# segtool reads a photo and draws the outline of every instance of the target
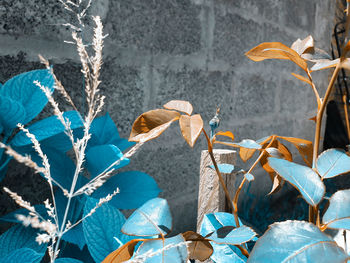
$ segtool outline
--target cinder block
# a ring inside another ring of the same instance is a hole
[[[278,87],[276,76],[271,76],[267,73],[264,77],[264,72],[259,70],[253,74],[248,73],[244,75],[236,76],[233,86],[233,98],[231,115],[232,115],[234,119],[242,119],[250,117],[264,116],[273,113],[275,110],[275,101],[276,91]]]
[[[53,0],[46,0],[44,4],[42,0],[15,1],[9,0],[3,0],[1,4],[0,34],[5,34],[13,36],[32,36],[34,35],[41,39],[47,39],[61,41],[71,39],[71,29],[61,24],[70,23],[74,25],[78,25],[76,15],[64,9],[63,5],[59,1]],[[108,7],[108,0],[102,0],[100,1],[92,1],[91,7],[88,9],[87,16],[94,15],[99,15],[103,20],[106,15]],[[87,24],[91,23],[88,17],[85,22]]]
[[[107,18],[107,22],[106,29],[112,39],[113,42],[123,47],[134,48],[142,50],[148,50],[154,53],[189,54],[200,50],[201,27],[199,19],[199,14],[201,10],[200,6],[194,4],[187,0],[161,0],[151,1],[135,0],[129,1],[119,0],[117,1],[110,1],[109,12]]]
[[[315,28],[315,24],[316,6],[318,1],[307,1],[291,0],[286,1],[282,1],[283,5],[281,10],[279,10],[282,15],[281,22],[286,26],[290,28],[300,30],[304,30],[308,32],[312,32]]]
[[[218,8],[215,11],[215,23],[213,47],[214,60],[218,59],[229,63],[234,66],[240,66],[242,62],[245,58],[244,53],[261,42],[261,37],[263,30],[263,26],[260,24],[252,20],[236,14],[224,13]]]
[[[111,59],[106,59],[102,67],[101,76],[102,83],[100,84],[101,94],[106,95],[105,105],[104,110],[109,112],[112,118],[116,123],[121,136],[128,137],[132,124],[137,117],[142,113],[144,97],[145,82],[141,74],[140,70],[130,67],[117,65],[115,60]]]
[[[206,126],[210,120],[210,119],[214,117],[217,105],[221,107],[220,116],[220,120],[227,120],[230,118],[231,110],[230,111],[232,96],[232,73],[228,72],[213,71],[209,72],[201,70],[191,70],[185,68],[179,71],[174,71],[166,69],[162,70],[158,70],[159,78],[156,106],[160,106],[173,99],[187,100],[194,106],[194,113],[200,113]]]

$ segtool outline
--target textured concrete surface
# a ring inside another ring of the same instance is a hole
[[[268,61],[256,63],[246,59],[244,53],[263,41],[278,41],[290,45],[298,38],[303,38],[310,34],[314,36],[317,45],[329,50],[334,14],[334,1],[274,0],[128,0],[95,0],[89,14],[101,14],[107,36],[105,44],[101,91],[107,95],[106,109],[117,124],[122,136],[127,137],[134,119],[143,112],[160,106],[172,99],[184,99],[193,102],[195,113],[201,113],[206,124],[213,116],[217,105],[221,106],[221,129],[234,131],[237,141],[246,138],[256,139],[273,133],[288,136],[298,136],[311,140],[314,127],[307,119],[313,116],[315,103],[311,89],[291,76],[290,72],[300,71],[288,61]],[[37,0],[16,1],[3,0],[0,5],[0,82],[4,82],[11,77],[25,71],[42,67],[38,62],[37,55],[39,53],[50,59],[58,76],[78,104],[83,99],[79,61],[74,46],[63,42],[70,39],[69,30],[60,24],[75,20],[54,0],[41,1]],[[130,168],[142,170],[153,176],[163,190],[161,195],[169,200],[175,219],[175,231],[195,229],[196,220],[200,151],[207,147],[202,137],[193,150],[183,141],[177,124],[173,124],[162,136],[147,144],[132,159]],[[1,213],[12,210],[15,206],[1,193]],[[16,170],[11,172],[1,184],[13,186],[17,183]],[[328,76],[324,73],[316,76],[316,82],[323,91]],[[46,191],[33,192],[32,202],[39,201],[38,197]],[[28,191],[27,187],[14,189],[25,196]],[[83,36],[88,37],[92,31],[87,29]]]

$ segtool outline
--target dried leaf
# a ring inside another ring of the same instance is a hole
[[[132,257],[136,246],[138,242],[147,240],[145,239],[133,239],[122,246],[108,255],[102,262],[103,263],[119,263],[124,262],[128,260]]]
[[[307,64],[306,62],[297,52],[290,48],[279,42],[265,42],[255,47],[246,53],[245,54],[247,57],[254,61],[261,61],[267,59],[284,59],[291,60],[305,71],[307,71]]]
[[[293,144],[297,149],[307,165],[310,166],[312,165],[313,149],[313,145],[311,141],[306,140],[298,138],[278,136],[278,137],[287,141]]]
[[[332,57],[325,51],[321,49],[317,48],[312,48],[314,49],[309,49],[308,52],[306,52],[300,56],[304,59],[313,62],[317,62],[320,60],[332,60]]]
[[[289,161],[292,161],[292,155],[288,149],[287,147],[277,140],[273,141],[269,148],[266,149],[267,154],[264,154],[260,161],[260,163],[265,171],[269,173],[271,173],[275,171],[269,166],[267,158],[270,157],[275,157],[285,159]],[[269,143],[266,143],[261,147],[265,149]]]
[[[193,110],[193,108],[191,104],[187,101],[179,100],[171,100],[163,106],[163,107],[167,109],[180,111],[185,113],[189,115],[191,115]]]
[[[329,68],[336,67],[340,60],[339,59],[331,60],[326,59],[323,59],[319,60],[312,66],[311,71],[316,71],[325,69]]]
[[[270,178],[273,174],[273,181],[272,179],[273,184],[271,189],[269,193],[267,194],[270,195],[276,193],[280,190],[281,190],[283,185],[285,181],[282,177],[275,173],[271,173],[270,176]]]
[[[157,137],[167,129],[171,124],[173,122],[179,119],[180,113],[173,111],[161,109],[155,109],[157,110],[152,110],[142,114],[136,119],[132,127],[132,130],[129,139],[129,141],[141,142],[145,142],[149,140],[153,139]]]
[[[192,242],[188,244],[189,258],[192,259],[197,260],[204,261],[210,258],[210,257],[213,253],[213,248],[208,240],[199,234],[192,231],[188,231],[184,233],[183,234],[183,235],[186,241],[190,241]]]
[[[312,36],[310,34],[309,36],[302,40],[301,39],[297,39],[292,45],[291,48],[296,51],[299,55],[301,55],[305,52],[306,52],[311,49],[313,49],[314,45],[314,41]]]
[[[305,82],[311,86],[312,86],[312,82],[307,78],[298,74],[294,73],[290,73],[298,79],[304,82]]]
[[[181,115],[179,122],[182,134],[187,143],[192,147],[193,147],[201,132],[203,127],[203,121],[200,115],[196,114],[197,115],[189,116],[185,115]]]
[[[254,154],[256,150],[255,149],[241,148],[240,149],[239,154],[241,159],[245,162],[251,158]],[[271,136],[267,137],[265,137],[258,140],[257,141],[260,145],[264,145],[263,144],[271,139]]]
[[[309,118],[309,120],[314,121],[316,123],[317,116],[312,116],[314,117]]]
[[[225,136],[231,138],[233,140],[234,140],[234,136],[232,132],[228,131],[224,132],[222,131],[220,131],[216,133],[215,136]]]

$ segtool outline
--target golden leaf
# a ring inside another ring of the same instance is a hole
[[[184,138],[188,144],[192,147],[193,147],[201,132],[203,127],[203,121],[200,115],[196,114],[197,115],[189,116],[185,115],[181,115],[179,122],[181,131]]]
[[[210,243],[209,241],[199,234],[192,231],[188,231],[184,233],[183,234],[183,235],[186,241],[192,241],[188,244],[189,258],[192,259],[197,260],[204,261],[210,258],[210,257],[213,253],[213,248]]]
[[[124,262],[130,259],[133,255],[135,247],[138,242],[147,240],[145,239],[135,239],[128,242],[119,248],[108,255],[102,262],[103,263],[119,263]]]
[[[193,108],[191,104],[187,101],[179,100],[172,100],[170,101],[164,105],[162,106],[167,109],[180,111],[185,113],[189,115],[191,115],[193,110]]]
[[[261,61],[267,59],[282,59],[291,60],[305,71],[307,71],[307,64],[305,60],[294,50],[290,48],[279,42],[264,42],[244,54],[249,58],[254,61]]]
[[[215,136],[219,136],[217,135],[221,136],[225,136],[231,138],[233,141],[234,139],[234,135],[233,133],[229,131],[223,132],[224,131],[220,131],[216,133]]]
[[[129,139],[129,141],[141,142],[145,142],[149,140],[153,139],[157,137],[167,129],[171,124],[173,122],[179,119],[180,113],[173,111],[161,109],[155,109],[157,110],[152,110],[142,114],[136,119],[132,127],[132,130]]]
[[[312,82],[310,81],[311,80],[305,77],[295,73],[291,73],[293,76],[302,81],[305,82],[311,86],[312,86]]]
[[[278,138],[284,139],[285,140],[293,144],[297,149],[307,165],[311,167],[312,163],[313,151],[313,145],[311,141],[306,140],[298,138],[278,136]]]

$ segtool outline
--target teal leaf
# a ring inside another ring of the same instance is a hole
[[[256,178],[250,173],[245,173],[244,176],[246,179],[246,180],[250,182],[254,180]]]
[[[211,235],[221,228],[229,226],[236,226],[235,221],[234,215],[229,213],[221,212],[215,212],[217,213],[206,214],[203,219],[200,230],[200,234],[203,236]],[[212,242],[210,242],[214,249],[214,253],[210,258],[217,263],[230,263],[228,262],[238,263],[245,262],[246,258],[237,247],[229,245],[223,244],[219,244]],[[240,225],[242,225],[242,223],[239,219]]]
[[[46,95],[42,91],[37,85],[32,82],[39,81],[42,86],[49,88],[51,92],[54,90],[54,79],[50,71],[51,70],[44,69],[40,70],[36,70],[23,73],[12,78],[5,83],[0,90],[0,97],[7,97],[22,104],[25,110],[26,114],[23,120],[23,125],[29,122],[40,113],[48,101]]]
[[[334,194],[332,196],[329,201],[329,206],[324,215],[322,220],[323,224],[327,224],[327,227],[332,228],[341,229],[345,229],[350,230],[350,189],[346,189],[348,190],[342,190],[338,191]]]
[[[0,236],[0,259],[5,257],[14,251],[18,249],[25,248],[29,248],[35,251],[43,256],[46,250],[47,244],[40,245],[35,241],[38,231],[30,227],[25,227],[19,224],[18,224],[8,229],[5,233]]]
[[[61,133],[65,131],[63,124],[58,120],[57,116],[52,116],[36,122],[28,127],[30,133],[34,134],[37,140],[41,141],[50,137]],[[71,130],[82,126],[82,122],[80,114],[76,111],[69,111],[63,113],[63,117],[68,118],[71,124]],[[31,140],[27,137],[25,133],[21,131],[11,140],[11,145],[18,147],[24,146],[32,144]],[[60,142],[50,142],[52,143],[51,147],[54,148]]]
[[[17,249],[13,251],[4,257],[0,259],[0,263],[40,263],[44,255],[44,252],[40,253],[32,249],[26,247],[22,247],[24,248]]]
[[[325,193],[325,187],[318,174],[308,167],[291,162],[283,159],[269,157],[268,161],[271,168],[287,181],[292,184],[295,188],[299,190],[306,202],[312,206],[316,206],[322,199]]]
[[[230,174],[234,169],[235,168],[234,165],[230,164],[217,164],[217,165],[219,169],[220,173]],[[214,170],[215,170],[215,169],[214,165],[210,165],[209,167]]]
[[[137,255],[142,257],[142,255],[148,252],[153,251],[151,252],[161,251],[164,247],[169,246],[174,246],[173,248],[167,249],[157,254],[152,257],[148,257],[142,262],[147,263],[169,263],[167,262],[176,263],[183,263],[188,261],[188,253],[186,244],[182,234],[169,238],[165,238],[164,240],[160,239],[145,241],[141,244],[137,251]]]
[[[20,221],[16,218],[16,215],[21,215],[28,216],[30,211],[24,208],[21,208],[0,217],[0,221],[10,222],[14,223],[18,223],[22,222]],[[39,204],[41,205],[34,205],[35,210],[40,214],[43,218],[48,219],[47,211],[45,207],[46,206]]]
[[[159,192],[161,191],[158,186],[154,179],[150,176],[142,172],[136,171],[126,171],[113,176],[104,184],[95,191],[92,196],[95,198],[100,198],[105,197],[108,193],[112,193],[118,186],[119,192],[109,203],[120,209],[134,209],[139,207],[147,201],[158,196]]]
[[[79,224],[71,229],[62,236],[62,239],[65,241],[69,242],[78,246],[80,250],[84,250],[83,249],[86,244],[86,240],[84,236],[83,228],[82,223]]]
[[[343,150],[337,149],[329,149],[320,154],[317,160],[316,164],[316,168],[319,173],[321,177],[325,179],[334,177],[345,173],[350,172],[350,158]]]
[[[91,139],[89,143],[92,146],[107,144],[112,144],[118,147],[122,151],[136,144],[120,137],[118,130],[115,124],[111,118],[108,112],[102,116],[95,119],[92,123],[91,128],[90,126]]]
[[[108,168],[114,163],[122,158],[123,156],[122,152],[114,145],[108,144],[110,145],[102,145],[91,147],[86,153],[86,162],[87,168],[93,178],[105,171],[109,171],[111,168],[118,169],[128,165],[130,161],[126,158],[122,159],[118,165],[115,165],[109,169]]]
[[[255,141],[250,139],[245,139],[240,142],[238,143],[233,143],[233,145],[240,147],[251,149],[261,149],[261,145]]]
[[[171,231],[172,227],[172,219],[169,206],[165,199],[155,198],[150,200],[133,212],[133,213],[128,219],[122,228],[122,232],[128,235],[137,236],[147,236],[166,235]]]
[[[279,223],[275,223],[269,227],[262,237],[259,238],[253,249],[247,262],[250,263],[267,262],[271,263],[290,262],[299,262],[336,263],[345,262],[348,257],[342,248],[340,248],[332,238],[325,234],[317,227],[311,223],[300,221],[287,221]]]
[[[81,261],[76,259],[70,258],[60,258],[58,259],[57,260],[56,258],[55,263],[84,263]]]
[[[215,213],[207,214],[205,215],[201,224],[200,234],[203,236],[207,236],[207,235],[212,233],[223,227],[228,226],[232,226],[236,227],[234,215],[229,213],[221,212],[217,212]]]
[[[253,239],[256,235],[256,234],[252,228],[246,226],[242,226],[237,228],[233,226],[225,226],[221,228],[210,234],[207,235],[206,238],[219,244],[224,244],[239,245],[247,242]]]
[[[247,258],[241,254],[240,256],[236,253],[240,253],[239,249],[233,246],[225,245],[220,245],[213,242],[210,242],[214,250],[213,255],[209,258],[212,260],[216,263],[242,263],[246,262]]]
[[[88,217],[83,221],[83,227],[84,235],[86,240],[87,246],[91,255],[96,262],[101,262],[112,252],[117,249],[121,245],[116,239],[116,238],[123,243],[125,243],[131,239],[131,238],[120,232],[121,228],[125,221],[125,217],[123,215],[119,210],[112,206],[107,203],[103,203],[101,207],[97,208],[95,213]],[[84,209],[84,215],[88,214],[96,205],[98,199],[91,198],[87,198],[87,200]]]
[[[24,108],[21,103],[18,102],[9,98],[2,96],[0,96],[0,119],[1,127],[3,127],[7,135],[10,135],[14,127],[15,128],[16,127],[18,123],[23,123],[25,119],[26,115],[25,109]]]

